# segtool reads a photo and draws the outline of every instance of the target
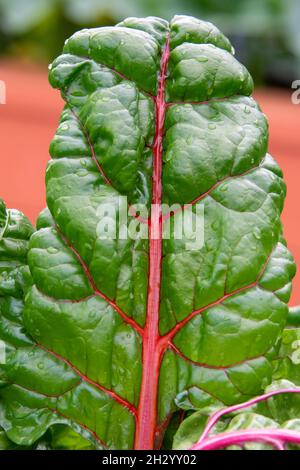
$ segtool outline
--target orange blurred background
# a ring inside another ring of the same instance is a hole
[[[48,83],[46,66],[29,64],[20,62],[2,59],[0,62],[1,78],[6,84],[7,93],[5,105],[0,105],[0,130],[1,134],[0,145],[0,193],[8,207],[14,207],[23,211],[30,219],[34,223],[39,212],[45,205],[45,186],[44,181],[46,164],[49,158],[48,147],[57,127],[59,116],[63,106],[63,102],[58,92],[52,89]],[[283,170],[288,189],[283,218],[286,239],[299,267],[300,265],[299,209],[300,201],[300,157],[299,153],[300,115],[300,105],[291,104],[292,89],[261,88],[254,94],[262,109],[268,117],[270,126],[270,152],[277,160]],[[300,268],[295,279],[291,305],[300,304]]]

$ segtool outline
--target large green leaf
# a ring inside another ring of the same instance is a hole
[[[283,240],[280,218],[285,192],[281,171],[267,151],[267,121],[250,95],[254,86],[247,70],[233,58],[230,42],[212,25],[189,17],[175,17],[171,23],[152,17],[144,19],[129,18],[117,26],[80,31],[67,41],[62,55],[55,60],[50,71],[50,83],[60,90],[66,103],[59,127],[50,147],[51,158],[46,175],[48,212],[43,213],[38,223],[38,231],[31,237],[28,261],[34,285],[27,291],[24,315],[24,326],[33,343],[20,345],[9,357],[2,379],[7,384],[2,389],[2,424],[10,439],[18,444],[29,445],[41,437],[54,423],[67,425],[100,448],[152,448],[160,445],[164,430],[177,408],[196,409],[238,402],[259,393],[272,379],[272,361],[286,318],[294,264]],[[193,214],[204,213],[204,245],[195,248],[188,233],[178,240],[174,228],[181,213],[161,205],[191,203]],[[135,204],[154,205],[149,221],[133,210],[114,237],[103,237],[100,228],[108,207],[120,212],[120,196],[127,197],[129,207]],[[124,229],[133,222],[140,225],[140,237],[123,237]],[[162,236],[171,221],[171,238]],[[149,227],[150,240],[143,238]]]

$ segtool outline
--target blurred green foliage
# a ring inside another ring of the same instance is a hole
[[[238,58],[247,65],[257,81],[269,81],[288,85],[300,75],[300,0],[295,0],[0,0],[0,54],[21,56],[49,62],[60,52],[64,40],[81,27],[91,27],[115,24],[125,17],[154,15],[169,19],[176,14],[188,14],[214,22],[222,31],[230,37],[238,52]]]

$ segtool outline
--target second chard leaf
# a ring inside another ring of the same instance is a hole
[[[280,393],[256,404],[223,416],[210,431],[209,437],[216,436],[222,433],[245,430],[281,429],[300,432],[300,393]],[[300,391],[300,372],[299,349],[300,328],[288,328],[283,331],[281,345],[279,350],[273,362],[274,369],[272,382],[265,390],[266,394],[277,391],[292,390]],[[191,413],[182,421],[174,435],[173,444],[173,449],[189,449],[199,440],[213,411],[223,408],[220,404],[215,410],[201,409]],[[266,449],[273,450],[274,446],[257,442],[247,442],[242,446],[235,445],[227,447],[228,450],[262,450]],[[289,444],[289,449],[299,449],[299,445]]]
[[[50,67],[50,84],[60,90],[66,103],[57,132],[50,146],[51,157],[46,176],[48,211],[40,217],[37,232],[31,237],[28,258],[33,284],[27,291],[22,322],[30,343],[16,345],[1,374],[1,425],[16,444],[31,445],[55,425],[67,425],[97,448],[122,449],[151,449],[160,447],[164,432],[173,414],[179,409],[210,409],[221,404],[233,404],[260,393],[271,380],[273,360],[286,320],[294,263],[283,239],[280,219],[285,193],[281,170],[267,151],[268,135],[266,119],[251,96],[253,85],[249,72],[234,58],[228,39],[214,25],[189,17],[175,16],[170,23],[158,18],[128,19],[116,26],[79,31],[67,41],[62,54]],[[118,229],[114,237],[101,237],[101,225],[107,207],[120,211],[120,196],[127,198],[128,206],[152,203],[152,213],[146,221],[131,213],[126,224],[138,219],[149,237],[123,237]],[[172,230],[170,238],[163,237],[166,224],[174,225],[179,213],[172,210],[164,212],[163,204],[191,204],[195,214],[200,207],[204,215],[204,244],[195,250],[186,234],[179,240]],[[11,257],[11,243],[5,220],[0,220],[0,260]],[[10,342],[1,330],[1,339]]]

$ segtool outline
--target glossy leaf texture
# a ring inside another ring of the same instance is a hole
[[[173,413],[180,407],[191,409],[239,402],[261,392],[271,380],[273,359],[287,316],[287,307],[295,266],[283,239],[280,219],[285,193],[281,170],[267,151],[268,132],[266,119],[252,97],[253,84],[249,73],[234,57],[230,43],[215,26],[191,17],[176,16],[170,23],[158,18],[129,18],[116,26],[79,31],[67,41],[63,51],[50,68],[50,84],[60,90],[66,103],[57,132],[50,146],[51,157],[46,174],[48,212],[43,213],[38,222],[38,230],[31,238],[28,260],[34,284],[27,293],[24,314],[25,329],[35,343],[35,360],[21,350],[9,368],[16,384],[3,388],[6,427],[14,428],[14,442],[31,444],[55,423],[67,424],[99,448],[120,449],[148,449],[160,446],[164,431]],[[174,228],[179,212],[165,209],[165,205],[191,204],[195,215],[201,206],[204,214],[204,245],[196,250],[187,234],[178,240]],[[151,218],[133,211],[114,238],[100,237],[100,227],[108,205],[120,213],[120,196],[127,197],[128,206],[153,204]],[[140,223],[140,233],[149,232],[150,237],[122,237],[123,229],[133,222]],[[171,227],[171,236],[168,240],[163,234],[168,223]],[[152,237],[155,226],[158,230],[158,237]]]

